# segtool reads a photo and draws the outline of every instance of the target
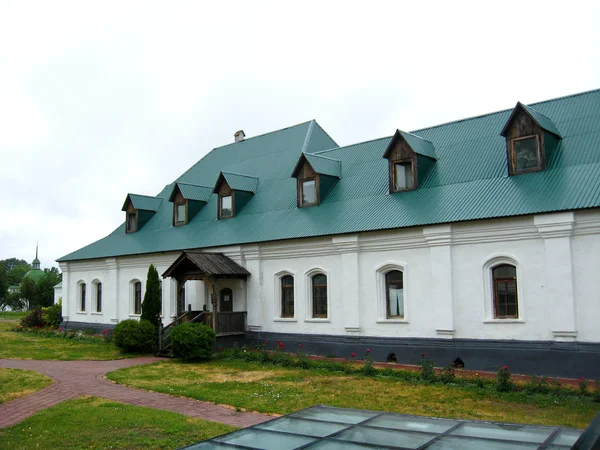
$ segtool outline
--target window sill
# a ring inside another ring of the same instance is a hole
[[[486,320],[482,323],[487,324],[513,324],[518,323],[522,324],[526,323],[525,320],[519,319],[489,319],[491,320]]]
[[[286,318],[278,317],[273,319],[274,322],[297,322],[297,319],[293,318]]]
[[[103,315],[103,313],[101,312],[92,312],[89,314],[96,315]]]
[[[87,315],[87,312],[85,311],[76,311],[76,314],[85,315]]]
[[[381,324],[408,324],[409,322],[408,320],[402,319],[379,319],[381,320],[377,320],[376,323]]]
[[[309,319],[305,319],[304,322],[315,323],[330,323],[330,319],[326,318],[307,318]]]
[[[129,314],[129,318],[130,317],[138,318],[141,317],[141,314]]]

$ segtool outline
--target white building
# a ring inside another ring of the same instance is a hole
[[[163,319],[165,325],[188,309],[218,311],[217,331],[239,331],[245,334],[227,337],[228,341],[282,340],[292,352],[300,342],[308,353],[344,356],[370,348],[375,359],[415,363],[423,351],[444,366],[459,357],[469,369],[490,369],[506,364],[515,372],[595,378],[600,377],[600,278],[596,277],[600,256],[600,91],[593,91],[482,116],[340,148],[314,121],[251,138],[236,133],[236,142],[213,150],[155,197],[128,194],[124,206],[126,223],[107,237],[58,260],[63,274],[63,313],[68,326],[104,328],[139,315],[149,264],[170,276],[162,281]]]

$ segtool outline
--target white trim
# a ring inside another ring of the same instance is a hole
[[[500,323],[508,324],[511,323],[525,323],[525,318],[524,311],[526,310],[525,305],[523,291],[523,278],[521,265],[519,261],[514,255],[504,254],[492,254],[482,262],[482,284],[484,304],[484,313],[483,324]],[[504,264],[513,265],[516,269],[517,299],[517,305],[518,317],[503,319],[494,317],[494,306],[492,269],[497,266]]]
[[[376,323],[408,323],[409,312],[408,303],[408,263],[397,261],[388,261],[376,267],[375,271],[377,295],[377,318]],[[394,270],[402,272],[403,276],[403,304],[404,314],[402,318],[387,318],[387,308],[386,303],[387,299],[385,289],[385,274]]]
[[[280,321],[284,322],[295,321],[297,320],[297,301],[298,296],[297,291],[297,277],[295,271],[284,269],[274,274],[274,321]],[[294,315],[291,317],[282,317],[282,298],[281,279],[286,276],[292,276],[293,280],[293,299]]]
[[[331,310],[330,306],[331,298],[331,279],[329,270],[319,266],[315,266],[305,272],[304,276],[305,282],[305,322],[329,322],[331,318]],[[318,274],[324,274],[327,278],[327,318],[317,318],[313,317],[312,281],[313,276]]]

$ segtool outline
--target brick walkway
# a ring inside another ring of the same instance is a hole
[[[50,376],[55,381],[52,385],[33,394],[0,405],[0,428],[8,427],[16,424],[33,414],[68,399],[88,395],[130,404],[175,412],[181,414],[240,427],[246,427],[272,419],[273,417],[257,413],[237,412],[232,409],[205,402],[136,389],[112,383],[103,377],[107,373],[122,368],[151,363],[162,360],[155,357],[142,357],[141,358],[105,361],[45,361],[0,359],[0,368],[9,368],[31,370]]]

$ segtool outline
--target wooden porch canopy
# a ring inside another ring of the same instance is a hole
[[[183,282],[190,280],[201,280],[205,281],[214,280],[221,278],[227,278],[246,279],[251,274],[245,268],[221,253],[207,253],[195,250],[184,251],[171,266],[164,272],[163,277],[171,277]]]

